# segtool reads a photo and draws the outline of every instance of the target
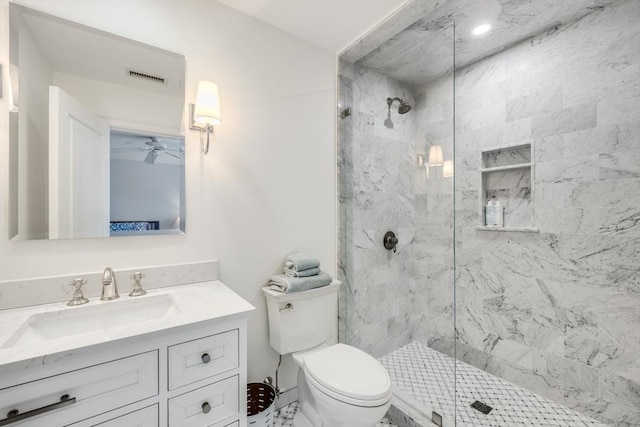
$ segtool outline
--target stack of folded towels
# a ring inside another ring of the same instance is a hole
[[[296,292],[308,290],[329,285],[333,280],[329,274],[321,271],[319,259],[300,253],[294,253],[287,256],[285,260],[284,274],[272,276],[268,283],[270,289],[282,292]]]

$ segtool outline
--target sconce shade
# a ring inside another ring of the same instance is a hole
[[[194,109],[194,121],[200,124],[207,125],[217,125],[221,123],[220,116],[220,104],[218,87],[215,83],[208,81],[200,81],[198,85],[195,108]]]
[[[442,147],[439,145],[434,145],[429,148],[428,164],[430,166],[438,166],[443,165],[443,154]]]
[[[454,174],[454,168],[453,161],[451,160],[445,160],[443,164],[443,177],[452,177]]]

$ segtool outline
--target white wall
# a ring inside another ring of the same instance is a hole
[[[19,26],[19,60],[18,67],[25,70],[19,80],[19,104],[20,112],[18,122],[19,131],[18,144],[18,187],[19,199],[18,216],[18,235],[22,238],[43,238],[48,236],[47,196],[48,192],[48,169],[47,156],[41,154],[48,151],[48,98],[49,86],[52,80],[52,71],[43,54],[40,50],[31,32],[22,21]]]
[[[186,196],[188,233],[181,236],[143,236],[100,239],[14,242],[7,239],[7,174],[8,108],[6,95],[0,102],[0,280],[100,270],[109,265],[116,270],[131,267],[216,259],[220,262],[221,280],[258,308],[249,326],[249,380],[259,380],[274,373],[278,357],[268,345],[266,308],[260,289],[270,275],[279,271],[284,256],[290,251],[301,250],[319,257],[326,272],[336,274],[335,165],[334,117],[335,55],[215,2],[189,1],[161,1],[93,2],[54,0],[26,0],[19,3],[185,55],[187,62],[186,94],[188,103],[194,101],[198,80],[211,79],[220,86],[223,124],[217,127],[209,154],[204,157],[199,150],[199,135],[193,131],[186,134]],[[8,62],[8,0],[0,0],[0,61],[5,69]],[[8,81],[4,78],[4,92],[8,91]],[[292,386],[293,378],[288,378],[286,386]]]
[[[135,161],[112,158],[110,164],[110,221],[159,221],[161,230],[173,229],[181,213],[180,201],[181,197],[181,176],[184,172],[183,165],[164,164],[159,162],[148,164],[142,161]]]
[[[86,78],[59,72],[53,72],[53,84],[59,87],[98,116],[105,119],[112,128],[163,135],[179,136],[180,132],[185,130],[181,122],[183,100],[148,90],[135,88],[113,83]]]

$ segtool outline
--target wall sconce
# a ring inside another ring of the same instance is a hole
[[[417,156],[417,166],[420,167],[425,167],[427,163],[426,160],[426,155],[422,153],[418,153]]]
[[[190,103],[190,129],[196,130],[200,130],[200,136],[201,148],[204,154],[207,154],[209,149],[210,136],[213,131],[213,126],[221,124],[220,115],[220,104],[218,87],[215,83],[208,81],[199,81],[198,86],[195,105]],[[207,135],[205,145],[204,136],[205,131]]]
[[[442,170],[443,177],[452,177],[454,174],[454,165],[452,160],[445,160],[443,164],[443,172]]]
[[[429,166],[439,166],[443,165],[443,155],[442,146],[438,145],[434,145],[429,148],[428,165]]]

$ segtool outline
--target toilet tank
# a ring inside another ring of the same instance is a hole
[[[331,345],[337,343],[338,315],[338,292],[341,282],[333,281],[330,285],[306,291],[286,293],[271,290],[266,287],[262,288],[267,300],[270,342],[271,346],[281,355],[310,349],[324,343]]]

